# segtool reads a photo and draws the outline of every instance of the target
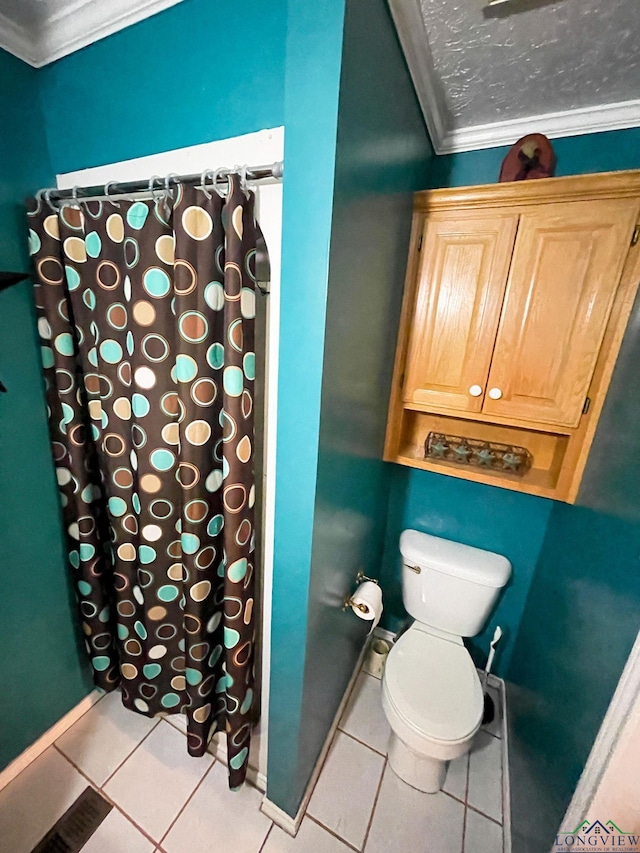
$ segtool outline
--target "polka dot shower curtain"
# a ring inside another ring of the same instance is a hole
[[[174,199],[83,201],[54,210],[40,197],[29,214],[30,242],[36,270],[35,292],[43,359],[52,446],[68,538],[69,559],[96,685],[108,692],[120,686],[125,707],[145,715],[186,713],[190,755],[202,755],[213,732],[226,730],[231,788],[245,780],[253,711],[254,575],[253,512],[255,493],[252,458],[253,418],[256,223],[253,198],[233,175],[226,197],[184,184],[174,189]]]

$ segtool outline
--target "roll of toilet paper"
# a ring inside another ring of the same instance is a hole
[[[351,608],[355,614],[360,619],[373,622],[369,632],[370,635],[380,621],[383,612],[382,591],[379,585],[370,581],[366,581],[359,585],[350,600],[350,604]]]

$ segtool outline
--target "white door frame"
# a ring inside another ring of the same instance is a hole
[[[275,485],[280,289],[282,226],[282,183],[275,180],[256,186],[257,216],[269,250],[271,271],[270,294],[267,301],[267,342],[265,384],[265,447],[262,528],[263,532],[262,621],[261,648],[262,652],[261,693],[262,698],[261,719],[254,732],[247,776],[262,790],[266,790],[268,714],[269,704],[271,616],[275,509]],[[95,186],[112,181],[122,182],[148,179],[155,175],[164,176],[170,173],[187,174],[239,164],[262,165],[284,160],[284,127],[278,127],[236,137],[58,175],[57,186],[61,189],[69,189],[75,186]],[[226,748],[220,742],[218,750],[223,756]]]
[[[623,735],[626,723],[634,716],[632,712],[640,701],[640,632],[629,656],[578,783],[561,825],[561,829],[572,828],[579,825],[582,820],[587,818],[589,810],[618,743]]]

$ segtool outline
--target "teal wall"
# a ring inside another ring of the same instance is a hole
[[[296,796],[300,799],[354,668],[369,627],[341,607],[345,597],[353,591],[358,570],[378,578],[385,528],[389,468],[382,461],[388,395],[395,347],[393,331],[397,327],[409,237],[413,191],[425,183],[432,150],[385,0],[347,0],[344,30],[325,331],[316,486],[299,761]]]
[[[386,609],[383,626],[395,631],[406,615],[402,606],[398,554],[398,540],[403,528],[413,528],[505,554],[513,563],[513,577],[483,633],[468,643],[477,663],[484,665],[494,627],[499,623],[505,631],[494,665],[495,673],[504,677],[508,671],[525,604],[545,537],[548,520],[555,504],[548,500],[454,479],[438,474],[394,466],[395,470],[391,483],[384,562]],[[640,128],[552,140],[558,161],[557,176],[635,168],[640,166]],[[434,157],[425,188],[493,183],[497,180],[502,160],[509,149],[505,147]],[[602,466],[604,476],[612,481],[611,465]],[[599,487],[592,487],[591,505],[598,500]],[[623,500],[618,500],[618,511],[622,512]],[[632,487],[631,476],[626,476],[628,487]],[[621,474],[623,466],[617,466],[616,475]],[[631,423],[627,423],[626,433],[631,432]]]
[[[335,161],[344,0],[327,0],[319,4],[292,3],[288,22],[285,97],[285,182],[283,220],[283,253],[278,400],[277,461],[269,723],[269,754],[266,796],[291,815],[295,813],[305,785],[302,754],[305,748],[303,730],[303,696],[308,627],[307,612],[309,593],[318,456],[322,370]]]
[[[529,559],[513,568],[523,576],[521,588],[529,587],[524,611],[520,595],[514,609],[512,591],[508,589],[493,619],[510,627],[511,642],[498,670],[508,678],[511,795],[514,848],[519,853],[547,853],[569,802],[640,624],[640,582],[637,565],[640,542],[640,436],[637,426],[640,419],[640,306],[637,302],[630,321],[576,507],[534,499],[528,504],[495,499],[497,490],[488,487],[472,504],[474,484],[462,484],[459,491],[434,485],[439,476],[416,471],[405,475],[411,481],[402,522],[426,529],[442,520],[442,534],[455,538],[456,529],[473,545],[478,523],[492,526],[484,545],[498,549],[511,527],[530,545]],[[553,140],[558,159],[557,175],[640,168],[640,128]],[[506,148],[436,158],[429,186],[490,183],[496,180]],[[390,514],[388,542],[402,526]],[[540,504],[546,505],[546,528]],[[612,444],[620,449],[612,458]]]
[[[547,851],[561,822],[640,626],[640,574],[637,567],[640,550],[640,356],[640,298],[637,299],[630,319],[580,491],[577,507],[555,503],[522,620],[508,674],[508,698],[510,717],[510,762],[514,850],[524,853]],[[575,171],[640,168],[640,129],[581,138],[579,149],[584,160],[575,160]],[[615,813],[602,818],[616,820]]]
[[[398,543],[400,532],[407,527],[505,555],[512,563],[514,573],[483,633],[466,642],[478,665],[484,666],[489,642],[498,623],[503,629],[504,635],[496,655],[494,671],[500,674],[506,673],[553,505],[552,501],[442,475],[419,471],[408,474],[398,466],[393,466],[395,470],[391,485],[382,581],[385,592],[386,624],[390,630],[397,631],[406,617],[401,598],[401,565]]]
[[[0,293],[0,377],[9,391],[0,395],[0,571],[2,582],[0,612],[0,770],[61,717],[87,693],[91,686],[83,653],[77,646],[74,616],[60,526],[58,500],[48,440],[44,400],[30,283],[26,282]],[[37,97],[37,71],[0,50],[0,119],[3,129],[0,138],[0,270],[28,270],[23,200],[29,193],[52,180]]]
[[[284,82],[287,0],[215,0],[184,0],[173,7],[49,65],[38,72],[51,161],[55,173],[73,171],[238,135],[284,124]]]
[[[630,164],[638,162],[638,148],[640,144],[640,127],[627,130],[606,132],[552,140],[557,159],[556,176],[621,170],[636,167]],[[446,186],[463,186],[497,182],[502,161],[508,152],[510,147],[499,147],[483,150],[440,156],[435,159],[427,188]]]

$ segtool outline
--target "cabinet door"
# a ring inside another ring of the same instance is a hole
[[[639,204],[635,200],[604,200],[598,201],[550,204],[522,211],[483,409],[486,414],[572,427],[578,425],[635,223]]]
[[[425,222],[414,309],[408,347],[403,394],[405,402],[472,412],[480,412],[484,394],[518,221],[517,213],[500,214],[494,211],[478,214],[466,210],[433,215]]]

